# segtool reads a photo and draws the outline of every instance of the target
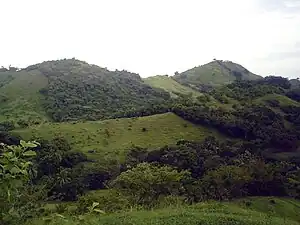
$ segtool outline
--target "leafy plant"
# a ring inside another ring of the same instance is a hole
[[[33,169],[33,165],[30,159],[36,155],[35,151],[31,150],[32,148],[37,147],[38,143],[36,142],[30,142],[20,141],[20,145],[12,146],[1,144],[0,165],[0,188],[1,186],[0,198],[1,202],[0,207],[1,211],[0,218],[2,221],[7,222],[14,220],[21,220],[26,218],[21,218],[24,214],[24,210],[27,204],[32,204],[29,202],[27,203],[23,201],[24,199],[25,189],[30,179],[34,176],[35,172]]]

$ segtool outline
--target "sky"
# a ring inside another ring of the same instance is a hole
[[[172,75],[176,71],[182,72],[188,69],[210,62],[215,58],[237,62],[253,72],[264,76],[271,75],[278,75],[291,78],[300,77],[300,0],[25,0],[0,0],[0,19],[1,23],[0,44],[0,65],[7,66],[11,64],[22,68],[42,61],[66,58],[75,58],[110,69],[125,69],[129,71],[138,73],[143,77],[161,74],[167,74]]]

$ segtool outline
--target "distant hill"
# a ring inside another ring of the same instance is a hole
[[[189,87],[183,85],[179,83],[171,77],[170,77],[166,75],[157,75],[159,76],[155,76],[149,77],[144,79],[144,82],[149,85],[156,88],[160,88],[168,92],[169,92],[172,97],[177,97],[180,95],[191,95],[195,97],[202,95],[201,93]]]
[[[178,74],[175,74],[174,79],[180,83],[198,90],[204,90],[207,88],[231,83],[236,80],[256,80],[262,78],[261,76],[252,73],[241,65],[228,61],[216,60],[209,63],[199,66]]]
[[[290,80],[291,86],[292,89],[300,88],[300,83],[299,79],[292,79]]]

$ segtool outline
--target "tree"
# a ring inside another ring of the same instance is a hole
[[[246,167],[232,166],[222,166],[215,170],[209,171],[204,175],[201,181],[203,193],[206,198],[211,198],[220,200],[227,199],[234,197],[239,197],[243,196],[247,194],[246,184],[252,180],[251,175],[249,171]]]
[[[123,194],[130,196],[134,203],[143,204],[150,204],[161,196],[173,195],[177,195],[181,193],[183,189],[182,181],[189,176],[189,172],[185,171],[178,172],[171,167],[167,166],[159,166],[147,163],[141,163],[132,169],[122,173],[113,181],[112,186],[119,190]]]

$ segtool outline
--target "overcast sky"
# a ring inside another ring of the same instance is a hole
[[[22,67],[48,60],[74,57],[110,69],[124,69],[138,73],[144,77],[159,74],[172,74],[209,62],[214,58],[234,61],[241,64],[254,73],[265,75],[273,74],[288,77],[300,77],[300,0],[150,0],[0,0],[0,19],[1,23],[0,44],[0,65],[8,66],[10,64]]]

